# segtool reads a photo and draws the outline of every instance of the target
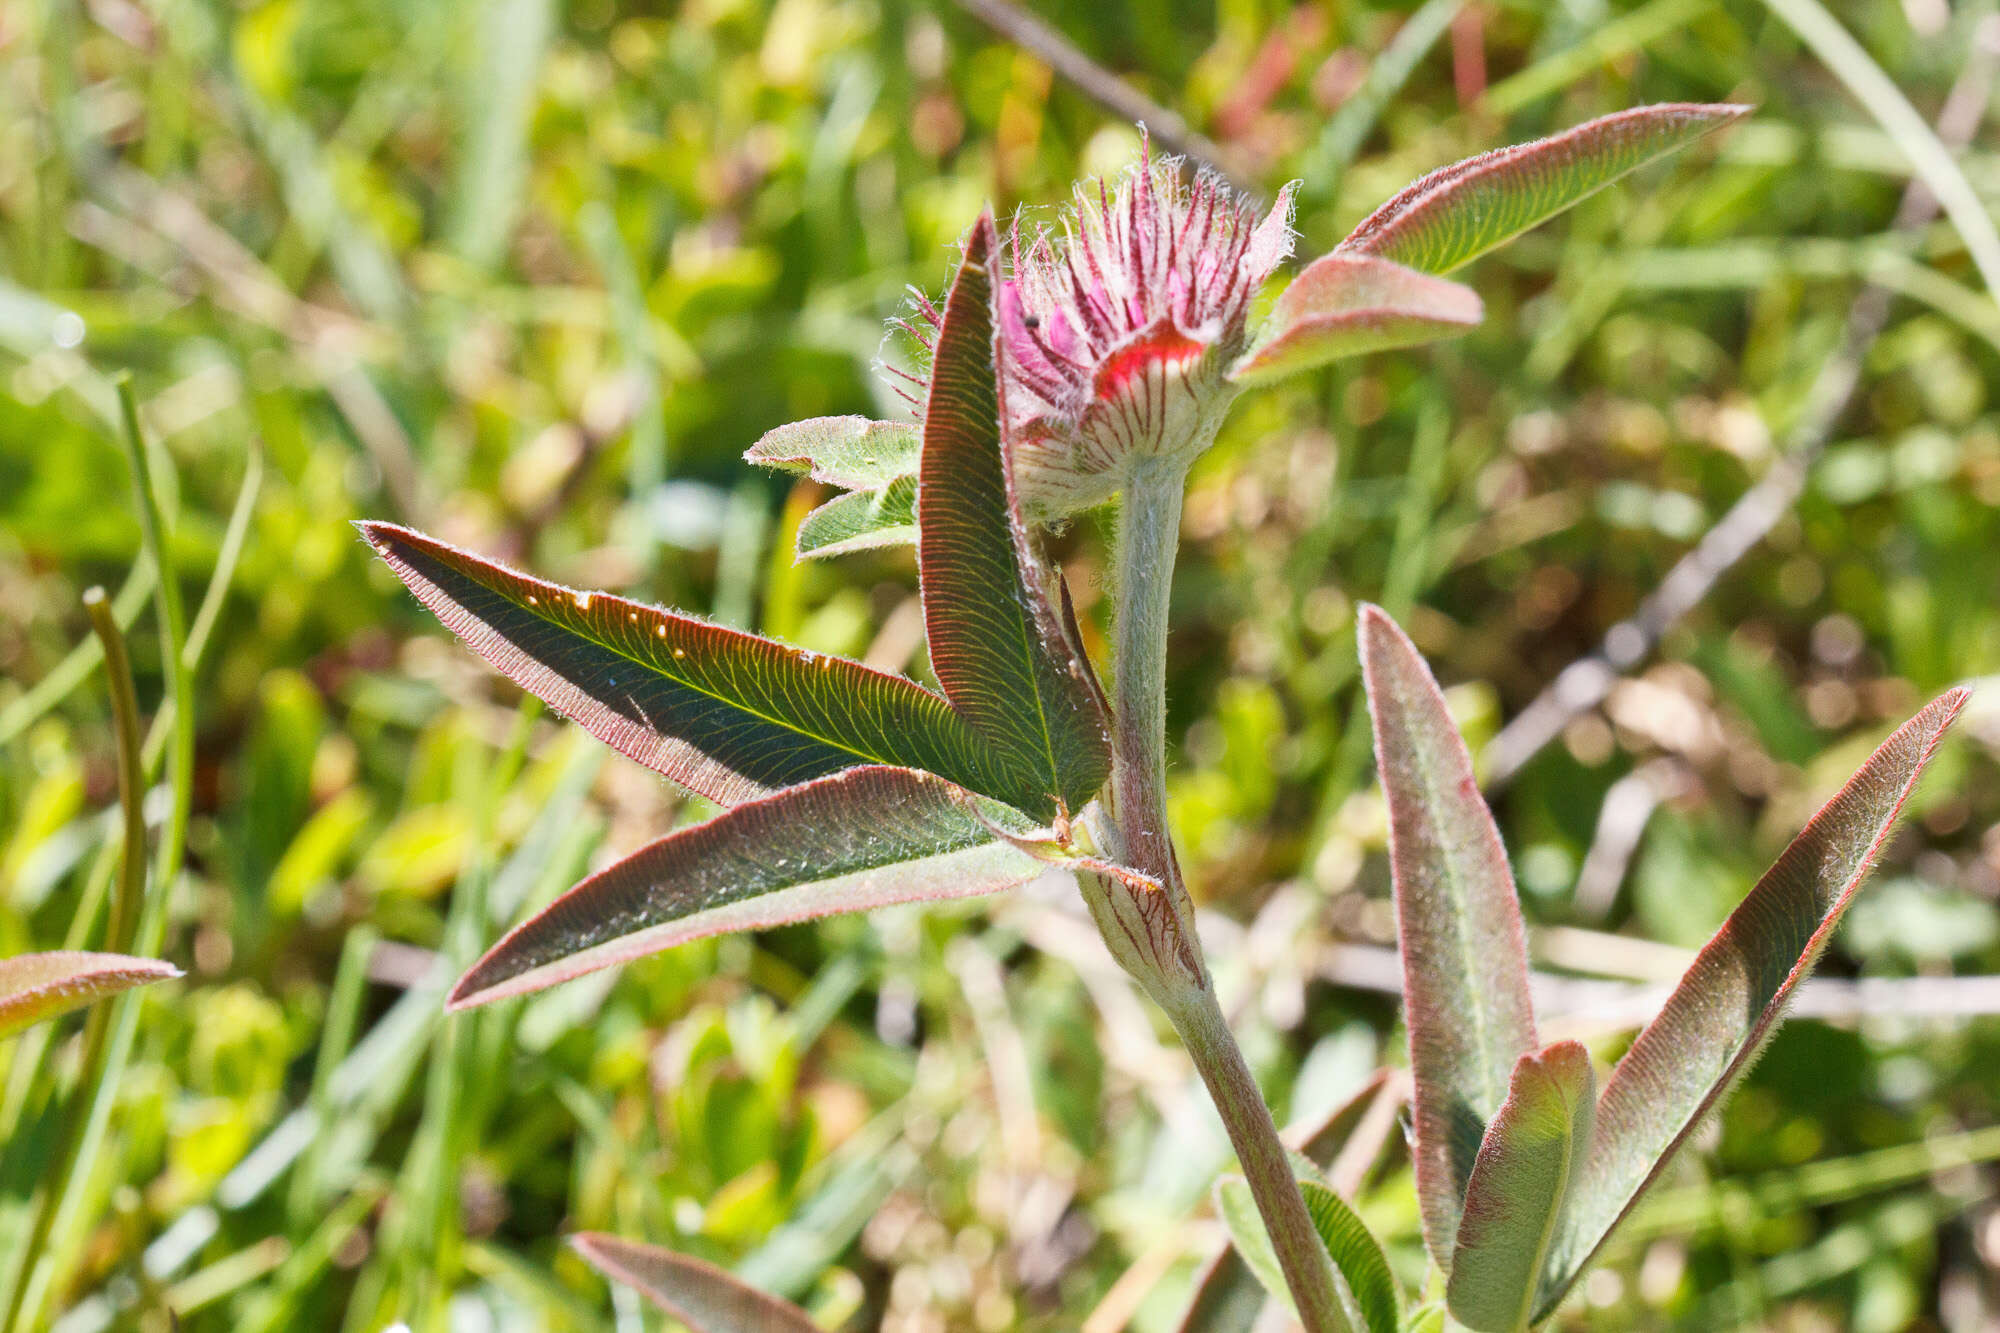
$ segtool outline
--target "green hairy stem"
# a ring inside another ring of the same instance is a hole
[[[1347,1327],[1334,1287],[1332,1265],[1316,1234],[1269,1110],[1215,996],[1194,929],[1193,909],[1173,852],[1165,794],[1165,655],[1171,582],[1179,532],[1186,464],[1177,460],[1137,459],[1128,475],[1114,553],[1117,603],[1114,632],[1112,830],[1119,858],[1157,879],[1161,892],[1139,891],[1103,876],[1080,875],[1086,899],[1113,953],[1164,1010],[1196,1065],[1224,1123],[1308,1333],[1344,1333]]]

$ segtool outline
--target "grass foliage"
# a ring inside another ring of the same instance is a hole
[[[1210,1195],[1229,1153],[1180,1052],[1099,947],[1067,887],[704,940],[526,998],[447,1017],[445,989],[505,929],[568,885],[713,810],[542,711],[438,630],[349,524],[381,515],[523,567],[930,679],[908,547],[795,563],[801,522],[835,487],[741,463],[765,431],[805,417],[907,415],[871,364],[909,358],[882,330],[911,286],[942,292],[968,225],[1129,159],[1137,131],[959,10],[888,0],[417,3],[20,0],[0,26],[0,955],[105,948],[112,904],[134,902],[134,948],[187,972],[100,1003],[102,1044],[74,1017],[0,1040],[0,1283],[33,1230],[47,1228],[14,1328],[244,1330],[650,1330],[661,1317],[603,1281],[564,1240],[580,1230],[667,1244],[804,1304],[826,1328],[1168,1330],[1223,1235]],[[1952,88],[1978,85],[1984,2],[1823,7],[1815,0],[1601,0],[1509,6],[1222,2],[1039,7],[1085,53],[1202,129],[1265,197],[1299,177],[1300,253],[1321,254],[1405,182],[1442,163],[1649,101],[1753,102],[1745,122],[1608,190],[1472,268],[1486,320],[1455,342],[1341,362],[1245,402],[1195,472],[1175,600],[1168,721],[1172,815],[1234,1024],[1280,1117],[1311,1124],[1404,1049],[1380,963],[1395,926],[1356,655],[1357,606],[1377,601],[1413,632],[1474,751],[1597,642],[1789,447],[1864,281],[1895,298],[1797,505],[1605,697],[1490,793],[1521,890],[1542,1031],[1615,1059],[1635,1026],[1626,986],[1674,977],[1816,807],[1920,701],[2000,667],[2000,318],[1988,289],[2000,168],[1990,131],[1953,150]],[[2000,688],[1979,690],[1823,963],[1788,1025],[1558,1316],[1558,1328],[1973,1328],[2000,1319],[2000,1023],[1982,978],[2000,967]],[[117,727],[83,591],[101,583],[133,650],[150,841],[141,899],[121,891]],[[1334,1166],[1405,1281],[1424,1263],[1408,1163],[1383,1112],[1381,1150]],[[1088,647],[1103,656],[1107,514],[1089,515],[1057,543]],[[1941,202],[1935,223],[1891,225],[1913,178]]]

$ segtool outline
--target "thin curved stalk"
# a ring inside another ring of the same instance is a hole
[[[156,957],[164,940],[168,900],[182,860],[192,798],[194,758],[193,674],[185,656],[186,622],[175,569],[166,539],[129,375],[117,380],[124,429],[122,438],[131,472],[144,543],[159,574],[155,594],[161,633],[161,657],[173,713],[168,772],[173,797],[156,856],[152,887],[139,905],[133,952]],[[92,1086],[79,1083],[78,1092],[88,1096],[88,1111],[77,1119],[78,1146],[68,1171],[55,1192],[50,1233],[60,1240],[78,1223],[85,1188],[106,1131],[116,1091],[134,1041],[142,996],[130,991],[111,1003],[110,1037],[101,1075]],[[5,1325],[8,1333],[36,1326],[55,1274],[47,1263],[24,1269],[12,1299],[16,1308]]]
[[[93,586],[82,597],[102,651],[113,711],[123,831],[121,865],[105,946],[110,953],[129,953],[144,899],[147,868],[138,705],[125,641],[105,590]],[[48,1241],[83,1145],[84,1108],[100,1088],[116,1084],[116,1071],[108,1071],[113,1021],[120,1005],[99,1004],[92,1009],[86,1021],[78,1079],[58,1131],[58,1141],[45,1163],[41,1185],[26,1238],[13,1266],[4,1328],[32,1327],[29,1298],[40,1257]]]

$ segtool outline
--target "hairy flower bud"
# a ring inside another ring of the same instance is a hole
[[[998,348],[1006,429],[1019,497],[1029,517],[1050,522],[1101,502],[1120,488],[1130,460],[1156,457],[1186,462],[1207,448],[1235,391],[1225,374],[1245,346],[1250,300],[1292,248],[1290,187],[1263,219],[1218,177],[1205,170],[1184,183],[1179,159],[1153,157],[1148,148],[1120,181],[1081,186],[1056,228],[1025,237],[1017,220],[1011,239],[1013,270],[997,292]]]

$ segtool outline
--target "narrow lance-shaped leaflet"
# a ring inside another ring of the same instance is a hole
[[[704,937],[915,901],[936,901],[995,892],[1025,883],[1044,871],[1043,863],[993,835],[994,825],[1026,827],[1021,815],[924,772],[875,766],[856,768],[740,805],[704,823],[669,834],[585,880],[505,936],[458,981],[446,1003],[458,1010],[533,991]]]
[[[1414,1161],[1426,1243],[1437,1264],[1448,1273],[1467,1182],[1489,1122],[1507,1098],[1514,1062],[1535,1047],[1525,941],[1514,885],[1497,829],[1477,787],[1469,755],[1427,664],[1391,618],[1377,606],[1361,608],[1359,644],[1381,778],[1389,809],[1391,862],[1413,1077]]]
[[[988,790],[1022,809],[1044,814],[1055,802],[1075,812],[1097,792],[1110,768],[1105,723],[1085,665],[1067,640],[1036,573],[1003,453],[991,306],[997,235],[989,212],[973,226],[938,329],[925,412],[917,501],[919,568],[932,666],[952,707],[990,744],[1008,790]]]
[[[1013,792],[985,746],[942,698],[910,681],[843,658],[817,654],[610,594],[578,591],[526,575],[406,528],[368,521],[357,525],[387,564],[453,633],[510,679],[624,755],[726,807],[858,765],[882,764],[928,770],[966,787],[1004,798]]]
[[[693,1257],[599,1233],[585,1232],[571,1237],[571,1245],[601,1273],[644,1294],[652,1302],[697,1333],[821,1333],[817,1326],[800,1308],[760,1290],[714,1265]]]
[[[1450,1311],[1465,1326],[1480,1333],[1518,1333],[1537,1304],[1545,1262],[1555,1242],[1578,1181],[1592,1132],[1596,1086],[1588,1052],[1576,1041],[1562,1041],[1521,1057],[1514,1068],[1508,1098],[1489,1126],[1468,1184],[1447,1290]]]
[[[164,961],[112,953],[73,951],[55,951],[26,954],[0,959],[0,1039],[38,1022],[53,1018],[102,998],[137,986],[180,977],[180,969]]]
[[[1427,273],[1446,273],[1577,203],[1640,166],[1685,145],[1748,113],[1751,107],[1725,104],[1656,104],[1607,115],[1540,141],[1497,149],[1436,170],[1401,191],[1370,215],[1337,248],[1336,253],[1372,254]]]
[[[1536,1318],[1550,1314],[1608,1236],[1658,1177],[1706,1113],[1719,1102],[1776,1028],[1788,999],[1816,962],[1866,877],[1939,743],[1969,697],[1961,687],[1936,698],[1889,737],[1833,798],[1820,809],[1697,956],[1658,1015],[1640,1034],[1613,1072],[1598,1103],[1595,1134],[1568,1223],[1551,1260]]]

